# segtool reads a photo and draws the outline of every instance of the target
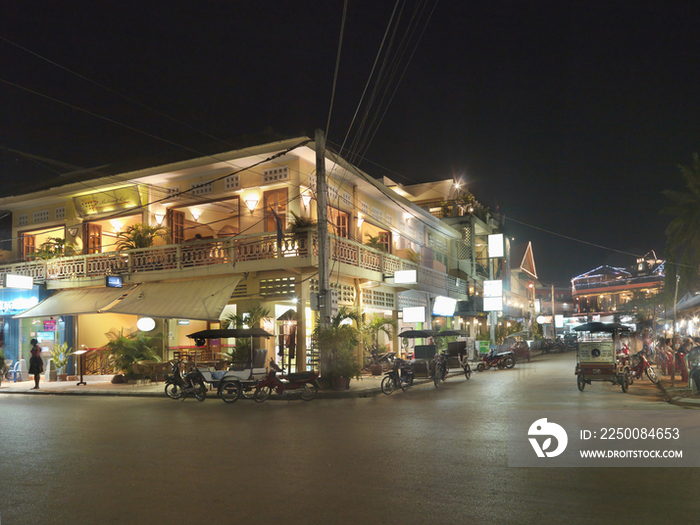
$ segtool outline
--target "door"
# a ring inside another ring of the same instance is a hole
[[[83,228],[83,238],[85,239],[83,252],[86,254],[96,254],[102,252],[102,229],[99,224],[91,223],[84,223]]]
[[[36,240],[34,235],[25,234],[21,234],[21,241],[20,245],[21,249],[21,258],[25,259],[29,258],[36,250],[36,245],[35,247]]]
[[[172,209],[168,209],[167,214],[167,223],[170,230],[172,244],[184,243],[184,228],[185,214],[184,212]]]
[[[263,200],[264,204],[265,232],[273,232],[277,230],[275,215],[279,218],[281,230],[286,229],[286,216],[288,196],[288,188],[273,190],[264,192]]]

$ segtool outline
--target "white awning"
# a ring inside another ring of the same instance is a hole
[[[218,319],[241,277],[230,277],[225,277],[202,280],[173,282],[144,283],[131,293],[125,299],[105,310],[111,312],[165,318],[176,318],[202,320],[214,320]]]
[[[44,317],[66,315],[76,315],[94,313],[108,308],[130,293],[136,286],[121,288],[80,288],[65,290],[58,292],[36,305],[12,317],[19,318]]]
[[[22,318],[101,313],[120,313],[153,317],[204,320],[214,320],[218,319],[241,277],[220,277],[220,278],[175,282],[144,283],[121,289],[103,288],[88,288],[63,290],[46,299],[37,305],[13,317]]]

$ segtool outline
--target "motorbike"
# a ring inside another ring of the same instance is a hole
[[[647,359],[643,352],[638,352],[632,356],[629,367],[628,368],[631,379],[641,379],[645,373],[652,383],[656,384],[659,380],[654,369]]]
[[[392,368],[386,373],[381,383],[381,389],[384,394],[389,395],[398,388],[401,388],[404,392],[412,386],[414,378],[414,372],[412,366],[407,362],[401,359],[395,359]]]
[[[436,354],[434,359],[433,378],[434,384],[437,389],[440,381],[444,381],[445,383],[448,371],[447,355],[443,352]]]
[[[165,394],[172,399],[184,399],[192,393],[199,402],[206,400],[207,387],[204,383],[204,378],[202,374],[197,368],[193,368],[183,376],[181,373],[181,366],[182,360],[171,363],[171,377],[166,380],[165,389]]]
[[[395,354],[395,352],[388,352],[380,354],[375,344],[372,346],[370,350],[365,349],[366,354],[365,357],[365,368],[369,369],[370,365],[381,365],[383,371],[385,371],[392,367]]]
[[[277,373],[284,373],[284,369],[280,367],[272,360],[270,360],[270,369],[266,376],[256,385],[255,392],[253,397],[255,401],[261,403],[268,399],[273,390],[279,395],[289,398],[298,396],[305,401],[309,401],[315,398],[318,392],[318,386],[316,381],[320,375],[315,371],[305,372],[293,373],[278,377]]]
[[[511,351],[497,354],[493,351],[482,357],[482,362],[478,363],[476,368],[478,372],[484,371],[494,367],[501,369],[507,368],[510,369],[514,367],[516,360],[513,352]]]

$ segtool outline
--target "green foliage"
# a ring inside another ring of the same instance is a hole
[[[292,211],[290,211],[292,218],[289,225],[288,230],[295,233],[300,230],[315,227],[317,224],[316,220],[309,217],[301,217],[297,215]]]
[[[391,318],[387,318],[380,316],[376,316],[372,315],[363,322],[360,328],[360,332],[365,346],[377,345],[379,333],[383,331],[390,339],[397,328],[397,323]]]
[[[535,340],[539,340],[544,339],[544,333],[543,326],[535,321],[534,323],[533,321],[534,331],[534,338]]]
[[[344,321],[349,319],[357,325],[360,321],[359,314],[342,306],[336,316],[332,317],[330,323],[327,328],[323,329],[317,324],[313,335],[323,357],[328,363],[328,373],[329,377],[359,378],[361,374],[361,369],[356,356],[356,350],[359,343],[359,329],[351,324],[343,324]]]
[[[68,348],[67,343],[64,342],[62,345],[55,345],[52,350],[52,356],[51,358],[55,365],[58,373],[63,374],[68,361],[71,354],[72,348]]]
[[[406,255],[408,260],[413,263],[420,264],[421,259],[421,255],[410,248],[409,247],[406,251]]]
[[[457,340],[457,336],[443,336],[434,338],[435,348],[436,346],[436,352],[441,352],[446,350],[448,342],[453,342]],[[450,329],[445,326],[434,326],[434,331],[438,332]]]
[[[377,236],[373,236],[369,233],[365,233],[368,238],[364,245],[370,247],[379,251],[386,252],[387,248],[385,244],[382,241],[381,237]]]
[[[500,323],[496,326],[495,333],[495,339],[497,344],[503,344],[508,335],[515,333],[521,332],[523,331],[521,323],[517,322],[508,326],[504,323]]]
[[[225,328],[242,328],[245,326],[257,328],[262,320],[269,317],[270,313],[269,309],[264,308],[257,304],[241,314],[230,314],[222,321]],[[226,355],[232,362],[240,362],[247,361],[251,353],[251,341],[249,337],[244,338],[237,338],[234,348],[229,350]]]
[[[47,241],[42,244],[39,250],[33,253],[31,257],[46,260],[54,258],[75,255],[75,248],[73,244],[66,241],[65,239],[56,237],[50,237]]]
[[[4,351],[1,347],[0,350],[0,381],[4,378],[7,373],[7,367],[5,363],[5,356]]]
[[[119,330],[112,328],[106,335],[109,341],[102,349],[103,354],[107,355],[110,365],[116,370],[129,371],[133,363],[144,360],[154,361],[159,362],[161,359],[157,352],[156,341],[162,339],[162,333],[152,337],[145,335],[142,331],[137,331],[125,334],[123,328]]]
[[[139,223],[128,227],[125,231],[117,233],[117,240],[116,247],[118,251],[144,248],[148,248],[153,246],[156,238],[161,238],[166,239],[167,231],[164,227],[158,226],[150,226]]]

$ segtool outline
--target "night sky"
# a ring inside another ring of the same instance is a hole
[[[668,216],[658,214],[665,203],[661,190],[682,188],[678,164],[690,164],[693,152],[700,152],[700,105],[697,100],[700,71],[700,3],[673,1],[498,1],[408,1],[401,3],[349,0],[328,141],[373,176],[386,175],[403,184],[457,177],[463,179],[481,203],[506,215],[505,231],[519,242],[531,240],[541,281],[559,283],[604,263],[626,265],[653,248],[661,257]],[[0,162],[3,183],[46,180],[75,169],[143,163],[175,152],[187,159],[213,149],[226,152],[242,135],[312,136],[316,128],[327,128],[343,9],[343,1],[240,1],[41,2],[26,0],[4,4],[0,24]],[[368,80],[385,34],[392,50],[382,52],[369,85]]]

